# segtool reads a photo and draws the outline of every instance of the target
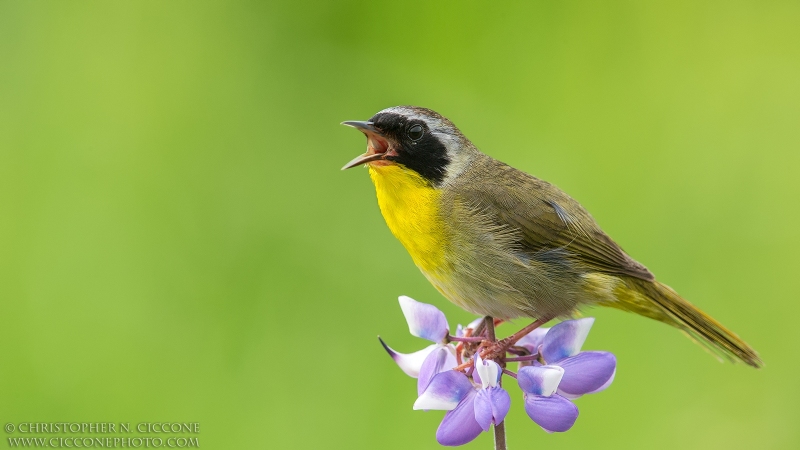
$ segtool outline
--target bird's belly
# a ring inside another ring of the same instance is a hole
[[[431,283],[448,299],[462,308],[477,314],[510,320],[517,317],[548,318],[562,317],[571,314],[584,299],[580,287],[581,280],[567,259],[550,254],[523,253],[515,243],[520,240],[514,230],[494,228],[482,222],[480,217],[474,216],[467,218],[463,212],[455,211],[454,216],[460,225],[450,236],[450,251],[445,255],[451,270],[444,274],[430,274],[423,271]]]
[[[440,274],[430,274],[423,271],[426,277],[437,290],[450,301],[463,309],[478,315],[486,315],[507,320],[523,316],[535,316],[526,299],[518,292],[494,289],[486,284],[484,280],[477,278],[466,276],[457,270],[444,276]]]
[[[426,277],[448,300],[473,313],[507,319],[524,316],[537,318],[561,316],[574,309],[577,299],[568,294],[576,291],[570,280],[550,262],[539,261],[520,254],[515,244],[519,239],[515,231],[493,225],[467,206],[452,202],[442,202],[442,194],[414,172],[398,165],[369,166],[369,171],[376,188],[378,202],[383,216],[392,233],[398,238]]]

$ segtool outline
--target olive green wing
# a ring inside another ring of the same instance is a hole
[[[576,201],[555,186],[495,160],[490,160],[477,165],[470,172],[472,180],[459,186],[460,196],[485,214],[491,215],[499,225],[507,225],[519,231],[519,245],[527,252],[535,254],[556,249],[563,249],[569,257],[590,270],[616,275],[626,275],[645,280],[654,280],[653,274],[645,267],[630,257],[609,237],[599,227],[591,215]]]

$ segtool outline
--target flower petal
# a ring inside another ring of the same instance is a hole
[[[422,395],[425,390],[434,376],[441,372],[455,368],[457,364],[455,353],[455,349],[449,344],[444,346],[439,346],[435,349],[426,357],[421,366],[418,377],[418,395]]]
[[[525,410],[529,417],[546,431],[551,432],[564,432],[570,429],[574,425],[579,413],[577,407],[567,399],[556,394],[549,397],[545,397],[529,394],[525,394]]]
[[[438,347],[442,346],[439,344],[433,344],[419,351],[409,354],[400,353],[395,351],[390,347],[379,337],[379,339],[384,348],[403,371],[408,375],[414,378],[418,377],[422,365],[427,356]]]
[[[418,302],[406,296],[399,296],[399,302],[408,324],[410,333],[415,336],[429,340],[436,343],[441,342],[447,334],[449,329],[447,323],[444,313],[434,306],[429,304]]]
[[[422,409],[428,410],[432,409],[437,410],[451,410],[455,408],[468,393],[475,390],[466,375],[458,371],[448,370],[435,375],[424,392],[418,397],[413,406],[414,411]]]
[[[537,328],[519,340],[515,345],[525,347],[531,354],[535,354],[538,350],[538,347],[543,344],[544,338],[550,329],[551,328]]]
[[[473,370],[471,374],[472,379],[475,384],[483,386],[483,382],[478,371],[477,370]],[[473,366],[475,363],[475,357],[473,357]]]
[[[611,385],[615,377],[616,372],[616,368],[610,378],[600,387],[590,392],[587,394],[591,394],[599,392],[604,390]]]
[[[500,386],[478,390],[474,401],[475,419],[484,431],[488,431],[492,423],[497,424],[502,423],[510,408],[510,395]]]
[[[483,317],[479,317],[471,322],[465,327],[473,330],[477,329],[477,327],[486,319]]]
[[[481,359],[479,354],[476,354],[474,360],[475,368],[475,372],[477,372],[477,377],[476,382],[480,382],[483,388],[485,389],[490,386],[492,387],[497,386],[502,374],[502,370],[498,364],[491,360],[485,360]]]
[[[564,369],[558,366],[547,365],[545,366],[529,366],[521,367],[518,372],[517,379],[519,386],[525,393],[548,397],[555,393],[564,374]]]
[[[574,398],[581,395],[601,390],[609,385],[615,373],[616,367],[616,358],[612,353],[600,351],[581,352],[574,356],[564,359],[555,364],[564,369],[565,373],[558,387],[558,393],[564,393],[568,397]]]
[[[545,337],[543,341],[542,353],[545,360],[548,364],[551,364],[565,358],[576,355],[580,350],[594,322],[594,318],[585,318],[581,319],[564,321],[552,327]]]
[[[474,402],[476,391],[472,388],[455,409],[447,412],[436,432],[436,438],[439,444],[446,446],[457,446],[465,444],[475,439],[483,430],[475,419]]]
[[[485,320],[481,317],[469,323],[466,327],[458,323],[455,336],[458,337],[464,337],[465,333],[467,329],[475,330],[479,324]]]

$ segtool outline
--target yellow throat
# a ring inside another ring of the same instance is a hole
[[[434,276],[446,269],[445,253],[448,242],[443,221],[440,215],[440,206],[441,193],[417,173],[400,165],[391,164],[389,165],[369,165],[369,172],[376,189],[379,206],[386,223],[395,237],[399,239],[411,256],[416,265],[429,276]]]

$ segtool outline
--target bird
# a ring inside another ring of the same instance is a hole
[[[469,312],[502,320],[533,317],[539,325],[553,319],[572,317],[586,306],[604,306],[631,312],[678,328],[716,354],[758,368],[764,364],[755,350],[717,321],[684,299],[673,289],[657,280],[646,267],[632,258],[602,230],[589,212],[577,201],[555,186],[495,159],[479,150],[449,119],[430,109],[416,106],[395,106],[380,111],[367,121],[346,121],[341,123],[361,131],[367,137],[367,151],[346,164],[342,170],[365,165],[376,190],[378,205],[388,227],[405,248],[422,273],[445,298]]]

